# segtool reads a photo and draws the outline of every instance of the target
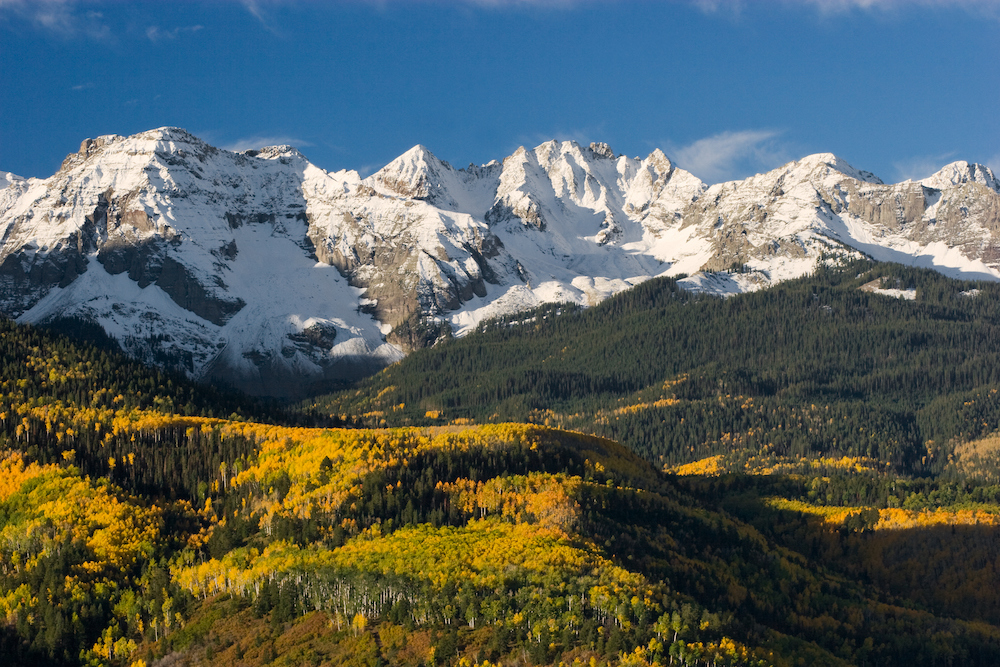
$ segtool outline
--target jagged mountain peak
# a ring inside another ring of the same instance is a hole
[[[93,156],[99,154],[107,146],[125,139],[120,135],[102,135],[95,139],[87,138],[82,141],[77,152],[68,154],[64,159],[60,167],[60,172],[65,172],[78,166]]]
[[[197,143],[201,144],[205,142],[183,128],[172,126],[164,126],[146,131],[133,136],[137,138],[184,143]]]
[[[427,146],[420,144],[416,144],[390,162],[376,173],[400,172],[409,169],[428,170],[453,169],[449,163],[439,159]]]
[[[93,139],[85,139],[76,153],[69,154],[62,163],[60,172],[69,172],[85,164],[112,161],[107,166],[114,169],[130,169],[143,168],[156,161],[163,161],[171,166],[175,166],[186,160],[192,159],[202,162],[221,151],[183,129],[174,127],[164,127],[128,136],[113,134],[103,135]]]
[[[601,142],[591,142],[589,149],[592,155],[596,157],[608,159],[615,159],[618,157],[613,150],[607,143]]]
[[[399,350],[386,344],[377,321],[359,310],[358,293],[333,266],[317,263],[317,242],[309,237],[310,214],[320,215],[346,197],[352,171],[331,175],[311,165],[294,147],[278,146],[240,153],[219,150],[179,128],[160,128],[128,137],[109,135],[86,141],[53,177],[30,184],[19,197],[0,196],[0,310],[30,323],[70,315],[96,321],[133,356],[182,370],[196,378],[219,378],[256,393],[294,395],[302,383],[369,372],[400,356]]]
[[[659,148],[654,148],[646,158],[646,163],[657,165],[662,165],[668,168],[673,167],[673,163],[665,153]]]
[[[791,174],[802,173],[813,179],[819,174],[835,177],[839,174],[862,182],[880,185],[884,182],[870,172],[857,169],[846,161],[832,153],[819,153],[810,155],[789,163],[780,168],[769,173],[783,171]]]
[[[520,147],[504,161],[498,200],[513,190],[529,190],[538,196],[538,188],[551,188],[556,198],[565,196],[587,208],[596,208],[612,215],[614,209],[627,207],[631,210],[646,210],[672,181],[671,195],[672,203],[686,202],[705,189],[704,184],[690,173],[679,169],[660,149],[655,149],[644,159],[617,154],[608,144],[594,142],[588,147],[571,140],[564,141],[550,140],[530,149]],[[525,210],[531,220],[529,224],[536,225],[534,212]]]
[[[560,141],[553,139],[536,146],[532,151],[542,166],[549,167],[570,155],[576,162],[591,162],[616,158],[614,151],[605,143],[592,142],[588,147],[581,146],[576,140],[568,140]]]
[[[218,151],[203,140],[182,128],[166,126],[128,136],[114,135],[105,135],[92,140],[88,139],[83,142],[80,153],[87,152],[87,157],[103,149],[125,149],[133,152],[167,154],[186,153],[201,154]]]
[[[457,170],[448,162],[440,159],[424,146],[418,144],[364,180],[365,184],[388,195],[423,201],[448,211],[467,211],[482,215],[491,205],[499,172],[499,166],[493,163],[479,167],[472,165],[467,169]]]
[[[978,183],[1000,193],[1000,182],[989,167],[981,164],[964,161],[956,161],[947,165],[931,176],[919,181],[922,186],[940,190],[950,186],[968,183]]]
[[[422,144],[418,143],[402,154],[397,160],[406,160],[411,161],[418,160],[441,163],[444,162],[437,158],[429,148]]]
[[[241,152],[220,151],[180,128],[164,127],[130,136],[108,135],[85,141],[50,179],[1,178],[0,200],[0,311],[32,323],[69,314],[97,321],[136,356],[184,370],[194,377],[222,378],[261,393],[294,393],[305,376],[316,380],[367,372],[433,340],[446,324],[460,334],[486,318],[558,300],[590,305],[655,275],[695,274],[683,284],[719,294],[758,289],[813,270],[824,257],[865,253],[878,259],[933,265],[955,276],[1000,277],[1000,187],[989,168],[957,161],[923,182],[888,185],[830,153],[813,154],[762,175],[709,187],[656,149],[644,158],[619,155],[606,144],[551,140],[529,149],[522,146],[501,161],[457,170],[419,143],[364,180],[355,172],[326,173],[289,145]]]
[[[647,170],[656,177],[655,180],[664,183],[669,179],[677,178],[678,181],[696,182],[701,186],[699,189],[703,190],[706,186],[696,177],[691,173],[677,167],[675,163],[660,149],[656,148],[643,159],[639,163],[639,167]],[[618,161],[627,160],[627,158],[621,157]],[[640,159],[635,158],[636,162]]]
[[[435,187],[440,187],[442,174],[455,171],[450,164],[438,159],[432,152],[423,145],[417,144],[366,179],[374,185],[383,187],[390,192],[401,196],[421,199],[427,198]]]
[[[594,142],[587,148],[572,140],[563,141],[549,140],[529,150],[521,147],[504,161],[496,202],[486,218],[492,224],[507,224],[522,229],[557,230],[551,223],[562,220],[560,236],[564,238],[552,252],[564,254],[583,251],[575,246],[578,237],[605,247],[638,241],[644,234],[640,222],[646,220],[657,225],[664,219],[675,220],[680,210],[705,189],[704,185],[693,175],[677,169],[661,150],[654,151],[644,160],[618,155],[606,144]]]
[[[198,145],[208,145],[206,142],[183,128],[171,126],[165,126],[136,134],[125,138],[126,140],[137,141],[151,141],[159,143],[172,144],[177,145],[181,144]]]

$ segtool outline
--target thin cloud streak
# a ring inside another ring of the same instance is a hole
[[[147,28],[146,35],[149,40],[156,43],[166,40],[173,40],[182,34],[192,34],[196,33],[205,27],[201,25],[187,26],[179,27],[169,30],[164,30],[156,26],[151,26]]]
[[[915,6],[947,9],[956,8],[980,10],[995,10],[1000,8],[999,0],[804,0],[826,12],[848,11],[852,9],[873,10],[892,10]]]
[[[240,0],[245,9],[255,18],[256,18],[263,28],[267,31],[278,37],[284,36],[280,32],[274,25],[261,6],[261,3],[256,0]],[[282,3],[280,0],[269,4],[299,4],[290,0],[285,0]]]
[[[77,0],[0,0],[0,18],[5,14],[30,23],[37,29],[66,38],[81,36],[96,40],[107,40],[111,35],[111,30],[104,22],[103,13],[96,11],[77,12]]]
[[[357,172],[361,178],[366,178],[371,175],[382,169],[385,165],[377,163],[369,163],[362,166],[356,169]]]
[[[724,132],[698,140],[686,146],[671,150],[672,156],[679,166],[708,183],[715,183],[738,179],[777,167],[788,161],[788,153],[773,141],[782,133],[772,130],[750,130],[735,132]]]
[[[568,9],[576,7],[576,6],[598,4],[597,0],[461,0],[466,4],[489,8],[528,7],[534,7],[558,9]],[[426,0],[430,2],[435,0]]]
[[[908,159],[893,162],[893,167],[896,172],[896,176],[899,181],[911,180],[916,181],[926,178],[936,173],[947,164],[955,160],[956,154],[955,150],[946,153],[935,155],[914,156]]]
[[[348,0],[348,4],[367,5],[381,9],[418,4],[423,5],[437,5],[443,7],[466,6],[497,10],[527,8],[565,10],[585,6],[616,4],[625,4],[627,0]],[[266,30],[278,34],[278,30],[273,21],[268,15],[266,7],[293,6],[307,4],[306,0],[239,0],[246,10],[257,19]]]
[[[1000,152],[991,158],[986,161],[986,165],[992,170],[995,176],[1000,177]]]
[[[1000,0],[781,0],[775,3],[788,7],[811,6],[823,15],[843,14],[858,11],[862,12],[887,14],[915,8],[924,9],[960,10],[996,19],[1000,17]],[[760,4],[743,0],[688,0],[689,3],[707,14],[726,14],[738,18],[744,10]]]
[[[834,12],[854,10],[882,10],[912,7],[983,9],[1000,9],[1000,0],[784,0],[780,3],[787,6],[802,5],[811,5],[825,12]],[[706,12],[716,12],[724,10],[740,10],[754,4],[743,0],[689,0],[690,3]]]

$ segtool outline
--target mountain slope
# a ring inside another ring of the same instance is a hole
[[[85,142],[79,153],[69,156],[58,174],[45,181],[30,180],[4,190],[3,311],[28,323],[69,315],[98,322],[129,354],[149,363],[164,363],[197,378],[221,377],[250,390],[279,390],[296,375],[341,377],[367,373],[381,366],[366,357],[397,359],[400,353],[384,343],[376,322],[357,312],[358,293],[335,269],[310,259],[306,215],[300,184],[318,171],[292,149],[275,149],[261,158],[219,151],[179,130],[159,130],[129,138],[107,137]],[[342,183],[321,173],[316,176],[330,189]]]
[[[957,444],[1000,428],[1000,360],[995,347],[1000,338],[1000,284],[952,281],[936,272],[863,261],[725,300],[690,293],[673,279],[654,279],[587,310],[553,307],[489,323],[465,338],[416,353],[351,390],[307,403],[333,414],[366,414],[372,424],[388,425],[504,421],[532,421],[610,437],[653,461],[673,465],[724,453],[737,471],[753,456],[765,467],[779,460],[848,455],[874,458],[910,474],[944,470]]]
[[[84,142],[49,179],[23,179],[7,174],[0,186],[0,311],[25,323],[70,316],[97,322],[134,357],[261,394],[298,396],[364,376],[452,332],[463,335],[485,319],[560,301],[589,306],[654,276],[690,274],[681,284],[687,289],[723,294],[753,290],[808,273],[821,263],[862,256],[930,267],[954,276],[995,280],[999,276],[996,234],[1000,221],[1000,184],[987,167],[956,162],[923,182],[888,185],[829,154],[814,155],[743,181],[706,186],[656,150],[643,159],[616,155],[607,145],[551,141],[484,165],[458,170],[418,145],[364,180],[356,172],[325,173],[289,146],[234,153],[213,148],[181,129],[163,128],[128,137],[111,135]]]
[[[994,566],[1000,511],[1000,487],[894,477],[863,459],[830,460],[795,476],[666,476],[615,441],[526,423],[390,429],[305,428],[196,414],[243,410],[233,399],[122,361],[120,357],[40,330],[4,323],[0,389],[0,659],[12,664],[131,666],[239,664],[381,664],[398,665],[599,664],[611,667],[717,663],[736,665],[934,665],[945,654],[966,665],[995,664],[1000,657],[1000,612],[991,593],[1000,583]]]

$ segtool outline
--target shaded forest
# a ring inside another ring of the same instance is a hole
[[[486,322],[473,335],[416,353],[351,390],[318,399],[308,406],[332,414],[361,415],[368,425],[430,424],[457,420],[534,422],[584,431],[617,440],[657,464],[670,466],[734,451],[748,457],[862,456],[889,463],[900,473],[922,475],[943,473],[956,444],[994,432],[1000,425],[1000,285],[953,281],[935,272],[894,265],[857,262],[841,268],[822,268],[814,275],[754,293],[723,299],[684,292],[672,278],[654,279],[588,309],[549,305],[532,313]],[[859,289],[879,279],[884,287],[916,289],[916,300],[904,300]]]

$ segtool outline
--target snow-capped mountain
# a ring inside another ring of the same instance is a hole
[[[711,256],[702,267],[719,270],[738,264],[752,270],[739,274],[712,281],[716,289],[742,291],[800,275],[812,269],[822,254],[853,249],[881,261],[891,261],[936,269],[950,276],[971,279],[1000,279],[997,231],[1000,224],[1000,184],[987,167],[956,161],[924,181],[886,185],[872,174],[855,169],[832,154],[816,154],[744,181],[715,184],[681,214],[685,225],[700,226],[703,238],[711,238]]]
[[[274,147],[253,155],[218,151],[181,130],[161,129],[128,138],[110,136],[84,142],[79,153],[68,156],[59,172],[49,179],[16,182],[0,192],[3,246],[0,250],[0,308],[22,322],[41,322],[63,315],[98,321],[132,356],[183,370],[195,378],[221,378],[258,393],[293,394],[302,383],[370,372],[401,356],[401,350],[386,343],[377,323],[357,307],[362,290],[351,286],[336,268],[317,261],[309,237],[307,191],[322,192],[331,201],[359,180],[352,174],[325,174],[289,147]]]
[[[180,129],[162,128],[130,137],[107,136],[85,141],[50,179],[24,179],[0,172],[0,311],[25,323],[71,316],[96,321],[134,357],[184,371],[194,378],[223,380],[260,394],[301,396],[325,382],[364,375],[436,339],[447,325],[460,335],[483,319],[555,300],[591,304],[653,276],[686,274],[689,287],[726,294],[758,288],[811,271],[823,257],[865,253],[875,258],[923,265],[965,277],[1000,279],[997,229],[1000,224],[1000,183],[987,167],[957,162],[924,181],[888,185],[830,155],[814,155],[746,180],[707,186],[656,150],[644,159],[617,156],[607,145],[552,141],[485,165],[456,169],[418,145],[365,180],[353,171],[325,172],[287,145],[237,153],[216,149]]]

